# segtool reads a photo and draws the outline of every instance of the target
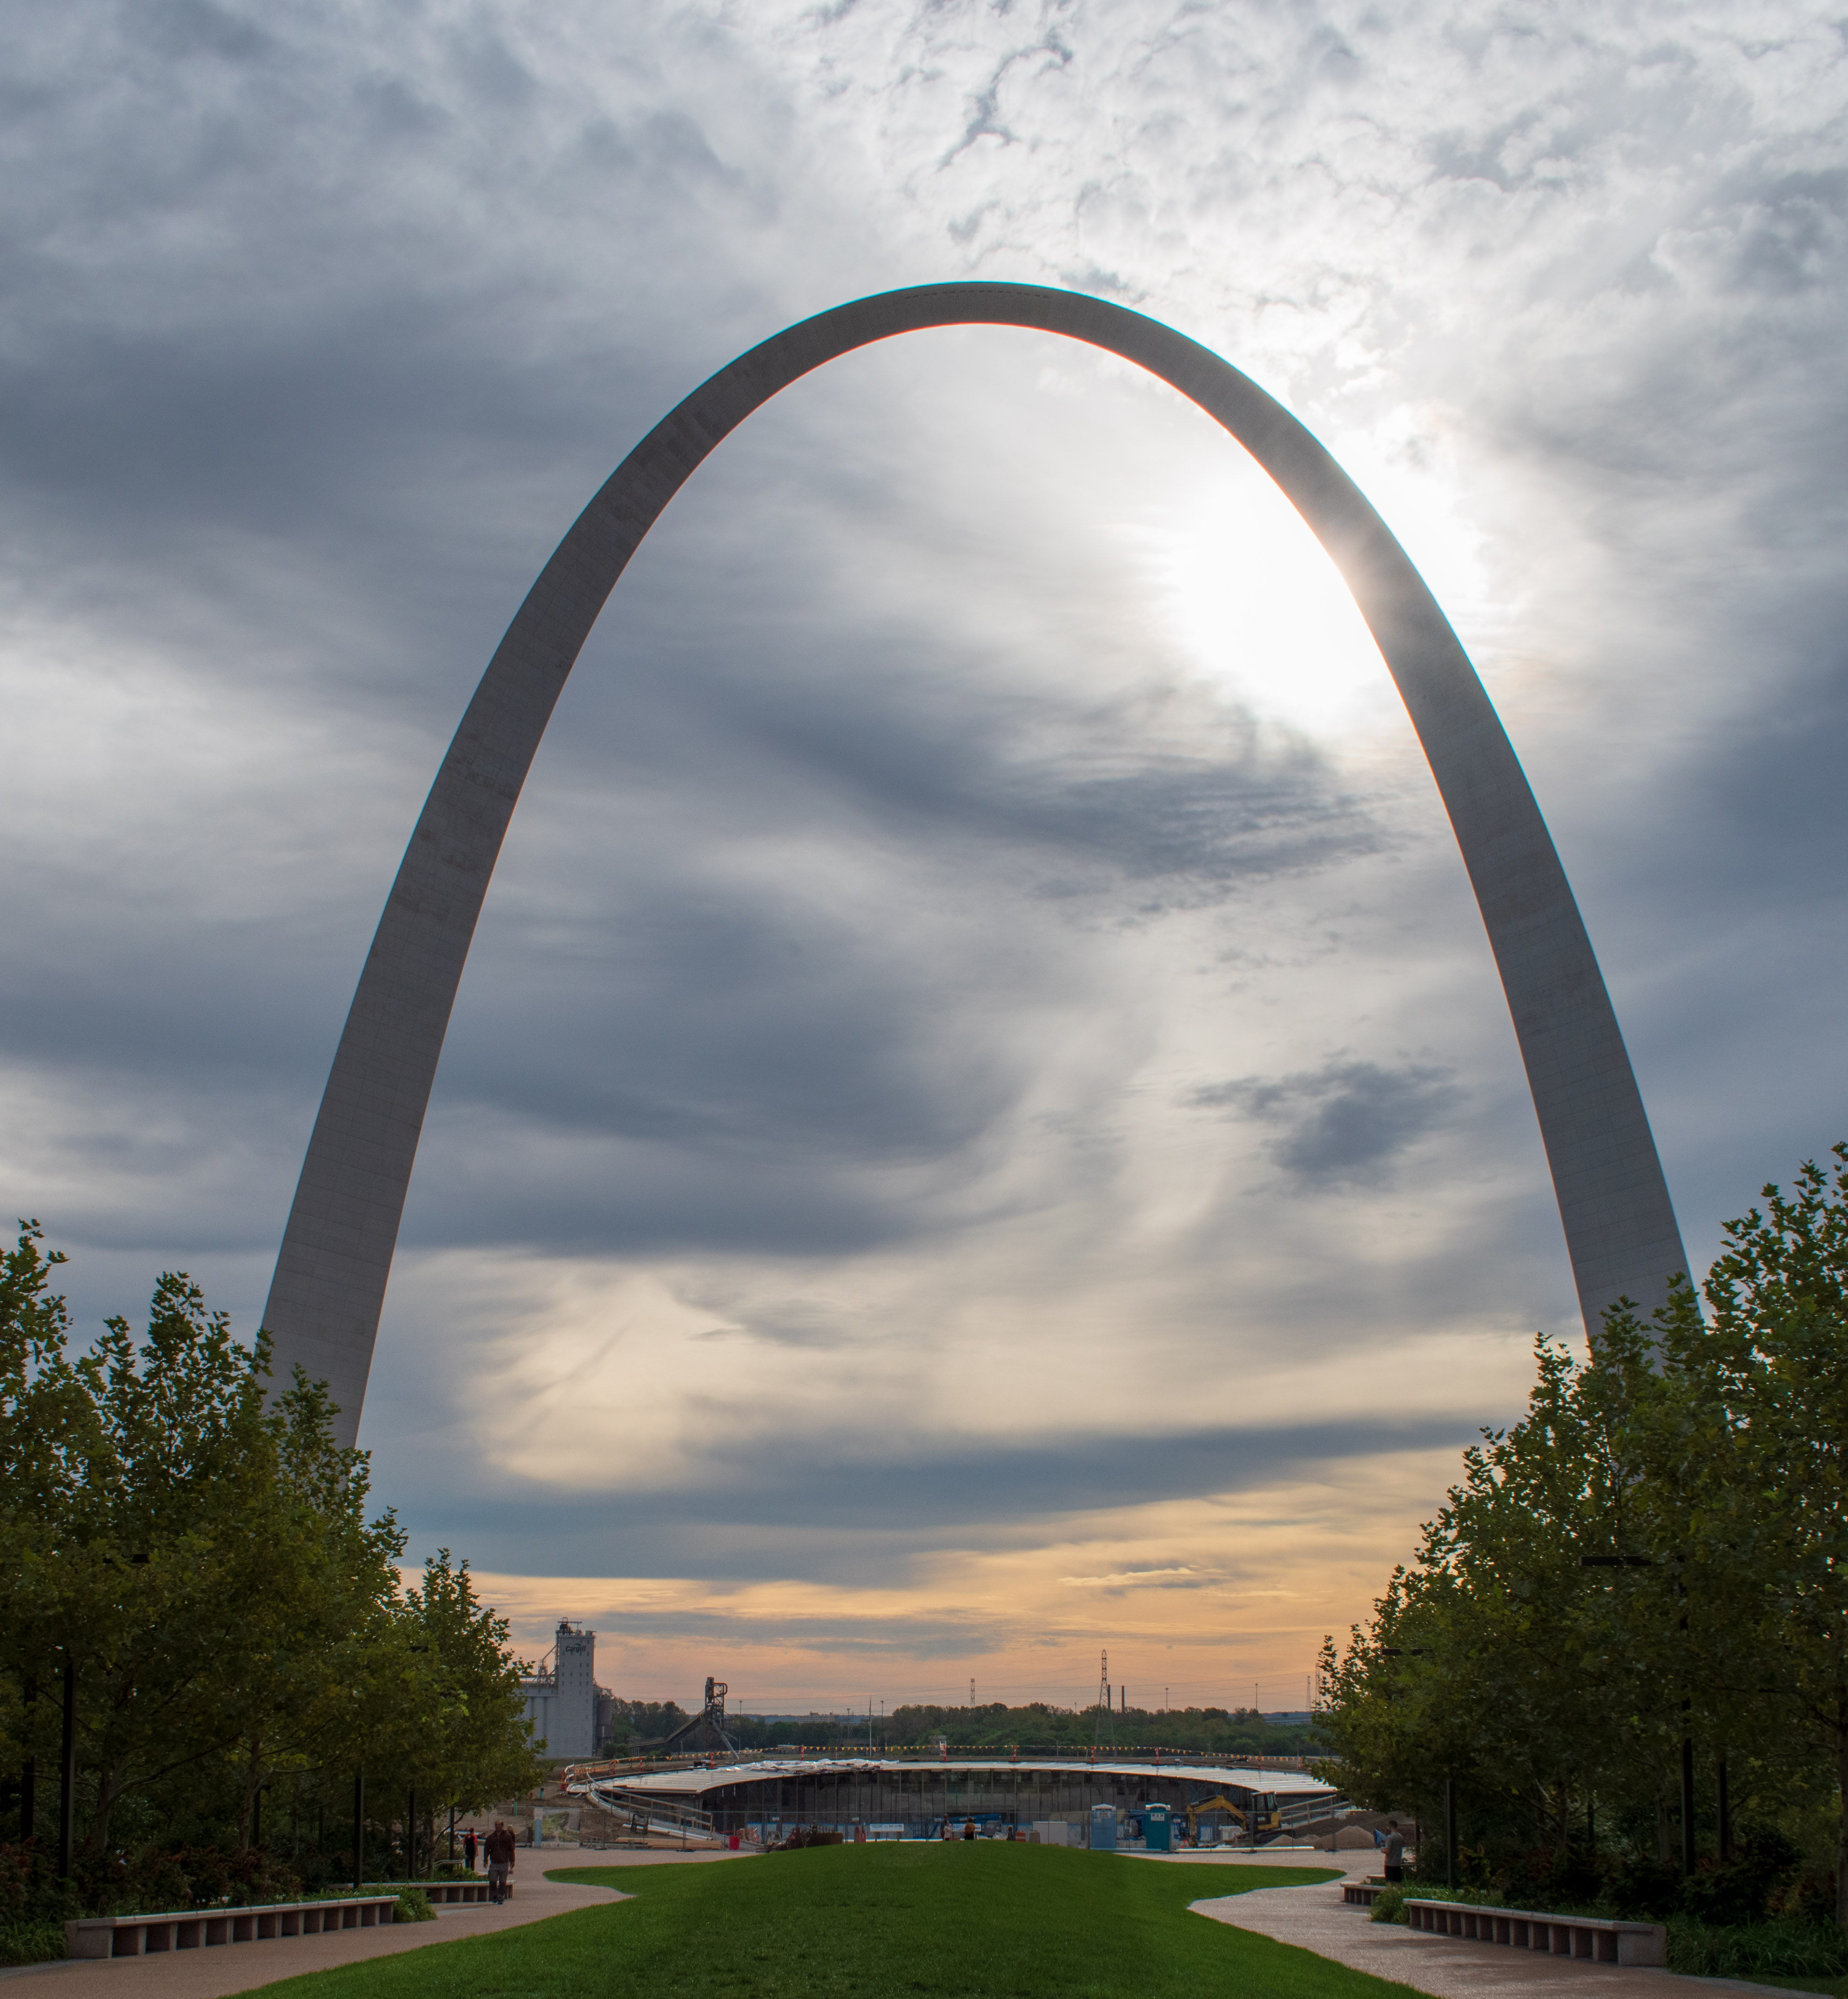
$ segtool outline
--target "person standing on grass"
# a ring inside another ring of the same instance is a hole
[[[966,1821],[962,1835],[964,1841],[974,1841],[978,1836],[975,1826],[972,1818]]]
[[[509,1899],[511,1891],[510,1874],[515,1863],[515,1841],[514,1832],[498,1817],[485,1843],[490,1901],[498,1904]]]
[[[1384,1876],[1388,1883],[1402,1883],[1403,1879],[1404,1838],[1396,1818],[1389,1820],[1386,1836],[1383,1844]]]
[[[466,1866],[471,1875],[476,1871],[477,1853],[477,1840],[475,1831],[471,1828],[465,1830],[464,1851]]]

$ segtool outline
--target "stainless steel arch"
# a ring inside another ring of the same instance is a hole
[[[578,518],[536,581],[490,661],[439,770],[390,893],[360,979],[307,1151],[265,1314],[283,1381],[295,1363],[328,1383],[348,1443],[357,1429],[403,1204],[451,1009],[490,875],[521,786],[566,678],[628,558],[681,484],[728,432],[770,397],[825,362],[871,342],[926,327],[980,324],[1039,330],[1078,339],[1142,366],[1197,404],[1244,445],[1289,497],[1341,569],[1399,687],[1450,816],[1504,985],[1552,1175],[1582,1309],[1590,1329],[1619,1294],[1652,1308],[1686,1260],[1654,1142],[1603,979],[1566,877],[1518,761],[1472,665],[1422,580],[1368,502],[1314,438],[1271,397],[1214,354],[1158,322],[1092,296],[1023,285],[968,284],[909,288],[848,303],[792,327],[746,353],[687,397],[631,452]]]

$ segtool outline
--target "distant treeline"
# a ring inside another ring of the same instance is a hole
[[[1009,1748],[1015,1746],[1088,1751],[1095,1741],[1114,1748],[1154,1747],[1232,1755],[1318,1755],[1327,1753],[1327,1742],[1312,1724],[1272,1723],[1253,1710],[1210,1707],[1167,1710],[1067,1709],[1040,1702],[1016,1707],[998,1703],[959,1706],[907,1705],[868,1720],[812,1716],[793,1720],[728,1714],[725,1731],[740,1748],[767,1749],[793,1742],[812,1748],[895,1748],[930,1743],[940,1735],[952,1748]],[[652,1703],[617,1700],[612,1751],[641,1751],[665,1739],[690,1717],[675,1703]]]

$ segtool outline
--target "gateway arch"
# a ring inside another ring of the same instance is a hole
[[[281,1380],[297,1364],[329,1385],[343,1442],[355,1438],[403,1204],[452,1003],[497,854],[534,755],[571,668],[630,556],[683,483],[731,431],[771,397],[829,360],[870,343],[924,328],[988,324],[1070,336],[1142,366],[1195,403],[1248,450],[1295,506],[1341,571],[1406,704],[1449,816],[1498,965],[1530,1085],[1587,1328],[1621,1294],[1651,1308],[1687,1263],[1648,1121],[1601,974],[1564,872],[1518,760],[1469,661],[1422,579],[1366,500],[1310,432],[1265,392],[1211,352],[1155,320],[1090,296],[1009,283],[911,287],[852,302],[793,326],[746,352],[688,396],[635,448],[579,517],[531,590],[489,664],[438,772],[385,906],[339,1043],[298,1184],[265,1313]]]

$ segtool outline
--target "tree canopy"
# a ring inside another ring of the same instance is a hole
[[[478,1599],[467,1565],[441,1550],[410,1588],[400,1578],[405,1537],[391,1512],[372,1512],[367,1456],[335,1443],[326,1390],[301,1375],[272,1395],[267,1338],[244,1348],[184,1273],[161,1277],[143,1336],[118,1317],[88,1349],[79,1348],[39,1228],[28,1223],[0,1265],[0,1755],[9,1769],[55,1769],[64,1672],[74,1673],[80,1839],[92,1855],[170,1838],[247,1848],[257,1836],[264,1793],[282,1790],[300,1813],[363,1766],[375,1796],[484,1806],[536,1782],[538,1772],[506,1622]]]
[[[1684,1753],[1698,1767],[1700,1805],[1687,1831],[1712,1866],[1731,1860],[1735,1821],[1810,1832],[1812,1859],[1832,1871],[1836,1920],[1848,1927],[1848,1523],[1843,1453],[1848,1450],[1848,1146],[1836,1146],[1832,1169],[1805,1162],[1791,1186],[1726,1225],[1723,1249],[1697,1293],[1684,1276],[1647,1324],[1620,1303],[1589,1355],[1537,1342],[1537,1378],[1522,1420],[1466,1452],[1462,1478],[1347,1647],[1324,1646],[1323,1721],[1349,1795],[1384,1809],[1414,1809],[1434,1826],[1445,1780],[1460,1786],[1479,1844],[1544,1847],[1558,1865],[1594,1849],[1601,1810],[1607,1844],[1663,1869],[1677,1862]],[[1812,1838],[1826,1812],[1829,1851]]]

